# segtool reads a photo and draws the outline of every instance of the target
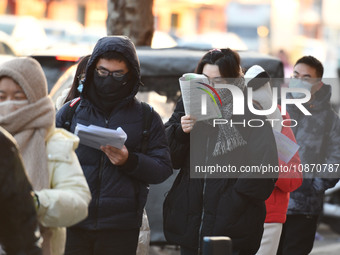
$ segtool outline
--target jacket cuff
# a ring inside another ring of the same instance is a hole
[[[38,218],[40,223],[44,226],[46,226],[45,221],[45,216],[50,205],[50,201],[48,196],[47,195],[45,191],[45,189],[39,191],[35,191],[35,192],[39,198],[39,203],[40,205],[37,211]]]
[[[190,139],[190,133],[185,133],[182,128],[181,125],[178,125],[176,130],[175,132],[175,136],[178,141],[182,143],[188,142]]]
[[[129,155],[127,160],[124,165],[119,166],[119,168],[126,172],[130,173],[134,171],[138,164],[138,157],[135,153],[129,152]]]

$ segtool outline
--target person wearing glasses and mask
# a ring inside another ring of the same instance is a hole
[[[135,47],[131,40],[125,36],[108,36],[100,39],[97,43],[88,62],[82,91],[80,95],[81,100],[74,113],[70,129],[73,133],[77,123],[87,126],[91,124],[110,129],[122,128],[128,136],[124,146],[120,149],[104,144],[98,150],[84,145],[80,140],[80,145],[76,152],[91,190],[92,198],[89,208],[89,216],[82,222],[67,230],[67,237],[65,255],[109,254],[122,255],[136,254],[140,226],[148,191],[148,184],[160,183],[167,179],[172,173],[172,166],[163,124],[159,115],[154,111],[152,111],[146,154],[141,152],[143,127],[143,106],[135,97],[141,84],[140,66]],[[69,105],[65,104],[58,112],[56,123],[59,127],[63,125]]]
[[[291,119],[296,120],[297,124],[292,129],[299,147],[299,154],[303,168],[303,183],[298,189],[291,193],[289,203],[286,222],[284,223],[279,247],[278,254],[309,254],[312,249],[316,232],[318,219],[323,209],[323,199],[325,190],[334,186],[338,180],[338,176],[335,172],[336,164],[340,164],[340,123],[338,115],[332,110],[330,102],[331,94],[331,86],[322,82],[324,68],[321,62],[313,56],[304,56],[297,61],[294,67],[293,76],[290,80],[289,87],[304,89],[310,92],[311,96],[310,100],[303,105],[312,115],[306,115],[299,110],[294,104],[287,104],[287,110],[290,115]],[[294,92],[290,94],[290,98],[305,98],[305,93]],[[311,171],[313,165],[319,165],[323,165],[322,171]]]

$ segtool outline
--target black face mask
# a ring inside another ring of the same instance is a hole
[[[114,100],[120,99],[126,96],[128,88],[128,74],[126,74],[122,77],[118,78],[113,77],[112,75],[105,77],[103,77],[99,76],[97,72],[94,72],[93,84],[98,95],[105,99]]]
[[[93,80],[92,84],[88,88],[86,93],[91,102],[104,111],[109,114],[115,106],[125,98],[129,96],[133,89],[134,83],[134,79],[127,74],[120,78],[115,78],[111,76],[105,77],[100,77],[95,71],[94,73]]]

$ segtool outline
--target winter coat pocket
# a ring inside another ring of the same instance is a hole
[[[221,197],[216,211],[216,219],[214,229],[214,234],[219,235],[237,236],[241,235],[244,230],[245,220],[245,215],[247,206],[247,202],[244,197],[236,192],[233,188],[229,188]]]
[[[179,174],[172,187],[165,199],[163,206],[163,223],[164,233],[166,237],[168,233],[172,233],[181,235],[185,233],[186,231],[188,216],[189,207],[188,186],[185,180],[181,178],[181,174]]]

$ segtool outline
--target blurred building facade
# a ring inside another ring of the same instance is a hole
[[[200,0],[174,0],[170,1],[166,0],[155,0],[154,5],[155,27],[158,30],[166,31],[179,37],[190,35],[200,34],[208,32],[226,32],[226,19],[224,11],[226,4],[229,0],[210,0],[206,1]]]
[[[3,13],[19,15],[30,15],[39,18],[45,18],[59,20],[77,21],[86,26],[97,27],[102,27],[106,25],[107,9],[107,0],[0,0],[0,13]]]
[[[331,56],[338,56],[336,62],[340,67],[340,20],[338,16],[340,8],[340,1],[336,0],[154,0],[155,29],[180,37],[188,35],[203,34],[209,32],[234,32],[246,42],[250,49],[273,54],[283,49],[291,55],[291,63],[303,54],[312,54],[324,61]],[[59,20],[69,20],[78,21],[86,26],[97,27],[105,27],[107,15],[107,0],[0,0],[0,13],[12,13],[18,15],[30,15],[40,18],[47,18]]]

